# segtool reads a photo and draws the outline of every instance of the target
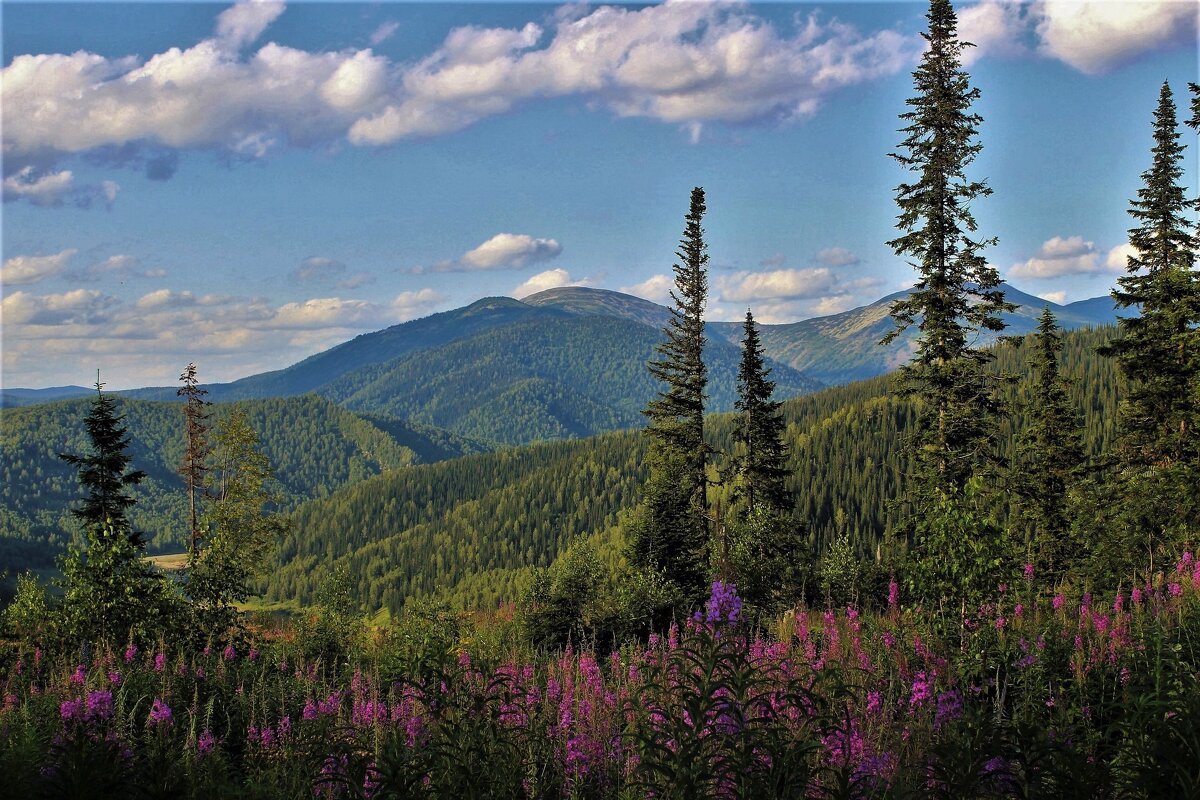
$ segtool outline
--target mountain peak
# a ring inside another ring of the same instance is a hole
[[[535,307],[552,308],[577,316],[606,316],[626,319],[657,328],[664,326],[670,317],[670,311],[665,307],[639,297],[615,291],[588,287],[561,287],[542,291],[524,298],[524,303]]]

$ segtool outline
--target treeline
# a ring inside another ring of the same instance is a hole
[[[263,589],[270,600],[311,603],[330,563],[348,565],[356,596],[370,610],[385,608],[398,614],[407,598],[437,593],[467,607],[481,608],[520,598],[508,588],[525,586],[531,568],[548,566],[572,542],[596,535],[601,556],[622,546],[612,531],[637,501],[645,478],[645,441],[635,432],[618,432],[585,440],[549,443],[469,457],[378,476],[326,498],[304,503],[293,516],[294,524]],[[888,505],[902,495],[904,441],[913,417],[911,403],[889,396],[890,377],[884,376],[784,401],[781,408],[789,454],[787,485],[795,499],[798,519],[805,524],[805,549],[796,558],[816,561],[839,535],[846,533],[856,553],[871,559],[894,521]],[[1105,452],[1115,436],[1119,385],[1114,363],[1095,352],[1117,335],[1115,327],[1065,333],[1061,367],[1083,416],[1089,453]],[[1006,389],[1015,400],[1028,389],[1032,335],[1020,344],[997,346],[995,369],[1023,379]],[[706,417],[707,444],[721,453],[732,453],[737,414],[723,413]],[[1003,457],[1011,452],[1012,426],[1001,436]],[[508,571],[520,571],[522,578],[513,581]]]
[[[311,396],[213,405],[214,423],[226,418],[236,407],[246,415],[275,471],[281,510],[292,510],[306,499],[331,495],[339,489],[385,471],[484,450],[485,446],[431,427],[378,416],[357,415],[325,399]],[[49,566],[80,531],[67,510],[79,495],[76,471],[57,456],[62,452],[79,452],[89,446],[85,421],[92,399],[84,398],[0,411],[0,549],[5,567],[12,572]],[[146,531],[151,551],[179,550],[186,538],[187,512],[182,480],[176,472],[186,447],[179,404],[112,397],[130,432],[129,455],[147,478],[129,491],[136,502],[129,515],[136,528]]]

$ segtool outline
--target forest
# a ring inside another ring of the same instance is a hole
[[[505,449],[470,438],[453,375],[421,375],[423,390],[396,394],[385,370],[345,389],[348,409],[320,396],[210,404],[194,363],[183,370],[175,404],[115,398],[97,378],[95,397],[13,410],[58,433],[34,449],[6,439],[6,509],[53,453],[62,468],[12,541],[16,559],[50,543],[59,549],[52,587],[27,570],[4,608],[0,685],[0,797],[486,798],[1131,798],[1200,797],[1200,241],[1193,190],[1183,185],[1181,117],[1170,84],[1160,86],[1143,185],[1129,202],[1131,256],[1113,291],[1118,324],[1065,333],[1047,305],[1033,333],[1006,338],[1005,315],[1013,312],[972,209],[993,191],[971,168],[983,145],[956,14],[949,0],[930,0],[925,41],[894,157],[909,176],[896,190],[897,237],[888,244],[917,271],[915,289],[892,303],[885,343],[918,329],[912,357],[893,374],[784,400],[752,309],[745,316],[725,413],[708,414],[716,375],[705,318],[710,269],[705,188],[692,188],[674,265],[673,307],[646,362],[645,428]],[[146,554],[169,539],[185,546],[182,568],[164,570]],[[451,405],[445,416],[405,421],[424,391]],[[471,368],[511,372],[520,347],[500,337],[495,362]],[[1200,85],[1190,84],[1182,125],[1200,130]],[[354,397],[371,398],[372,413],[355,413]],[[516,416],[513,435],[538,430]]]

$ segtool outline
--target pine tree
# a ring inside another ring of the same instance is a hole
[[[923,35],[929,46],[913,76],[917,95],[906,102],[912,109],[899,117],[906,122],[903,154],[891,154],[903,167],[919,175],[918,181],[897,187],[898,225],[904,234],[888,243],[900,255],[912,258],[921,278],[910,296],[894,304],[891,311],[897,327],[883,341],[887,344],[919,318],[921,335],[912,361],[900,369],[900,394],[916,397],[922,407],[913,443],[919,482],[948,494],[957,493],[986,461],[996,431],[995,418],[1003,409],[995,394],[995,381],[984,369],[992,354],[970,345],[979,330],[1000,331],[1005,327],[999,313],[1015,307],[1005,302],[998,273],[979,252],[997,240],[972,238],[978,228],[969,204],[992,193],[986,182],[967,179],[966,171],[983,147],[975,139],[982,117],[969,111],[980,90],[970,87],[968,74],[961,69],[960,53],[970,44],[958,40],[956,16],[949,0],[930,0],[929,31]]]
[[[198,518],[197,495],[203,495],[206,489],[207,461],[210,449],[207,440],[209,415],[207,411],[208,402],[203,399],[207,391],[199,386],[196,365],[189,363],[179,378],[184,385],[177,391],[177,395],[184,398],[183,414],[185,421],[185,449],[181,465],[178,471],[184,480],[189,502],[190,534],[189,553],[194,556],[197,552],[201,536]]]
[[[740,416],[734,439],[744,447],[737,466],[741,481],[737,493],[746,499],[748,512],[753,513],[760,505],[768,510],[783,511],[790,507],[785,481],[787,474],[787,448],[783,441],[784,425],[780,410],[782,403],[772,399],[775,385],[768,377],[770,370],[765,365],[762,345],[751,311],[747,310],[744,326],[743,347],[737,381],[739,397],[735,404]]]
[[[703,188],[694,187],[677,258],[671,315],[664,332],[667,340],[657,348],[662,358],[647,365],[652,375],[667,385],[647,406],[650,473],[639,512],[629,529],[632,562],[636,567],[658,571],[682,590],[689,601],[701,598],[707,585],[709,539],[707,531],[706,502],[708,449],[704,440],[703,419],[707,373],[703,358],[705,339],[703,314],[707,298],[707,251],[702,224],[706,208]]]
[[[1123,512],[1130,535],[1144,544],[1151,562],[1165,545],[1186,541],[1200,532],[1200,504],[1195,487],[1200,484],[1200,275],[1194,267],[1199,240],[1190,214],[1198,205],[1179,183],[1185,146],[1179,142],[1175,107],[1169,85],[1164,81],[1154,116],[1152,161],[1128,213],[1139,223],[1128,232],[1133,254],[1127,258],[1127,274],[1119,279],[1113,296],[1121,307],[1140,309],[1140,315],[1119,319],[1120,338],[1103,351],[1115,357],[1130,386],[1121,405],[1118,453],[1123,489]]]
[[[1034,369],[1030,398],[1026,411],[1030,420],[1017,445],[1014,459],[1013,482],[1028,529],[1027,550],[1031,555],[1038,575],[1052,581],[1061,576],[1070,559],[1078,555],[1068,539],[1071,523],[1067,503],[1069,489],[1083,474],[1085,462],[1082,421],[1059,370],[1059,354],[1062,349],[1060,329],[1052,312],[1046,307],[1041,317],[1030,364]]]
[[[98,372],[96,385],[97,395],[86,421],[87,432],[93,451],[85,455],[59,453],[59,458],[78,468],[78,481],[87,494],[80,507],[71,510],[72,515],[81,521],[88,530],[96,529],[103,535],[124,533],[136,548],[143,549],[145,542],[141,534],[131,529],[126,512],[135,502],[128,490],[137,485],[147,476],[141,470],[127,470],[132,458],[125,452],[130,443],[126,428],[121,424],[124,416],[117,414],[115,401],[112,397],[103,395]]]

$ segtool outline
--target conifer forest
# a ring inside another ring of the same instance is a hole
[[[520,300],[497,296],[352,339],[285,369],[207,385],[203,361],[185,357],[176,386],[110,391],[102,355],[92,389],[54,398],[4,391],[0,435],[0,798],[939,798],[1200,798],[1200,198],[1192,165],[1200,126],[1200,84],[1160,83],[1137,142],[1136,194],[1118,198],[1129,226],[1109,296],[1075,304],[1047,302],[1012,289],[990,255],[1012,221],[987,209],[1005,183],[986,174],[985,110],[989,87],[975,81],[966,7],[930,0],[887,160],[904,177],[889,198],[892,255],[908,267],[911,288],[853,313],[873,316],[820,353],[804,355],[800,330],[754,302],[724,322],[705,316],[732,278],[711,236],[723,212],[721,197],[697,185],[663,212],[677,238],[664,303],[566,283]],[[465,271],[489,257],[484,247],[427,272]],[[223,42],[249,18],[222,17]]]

